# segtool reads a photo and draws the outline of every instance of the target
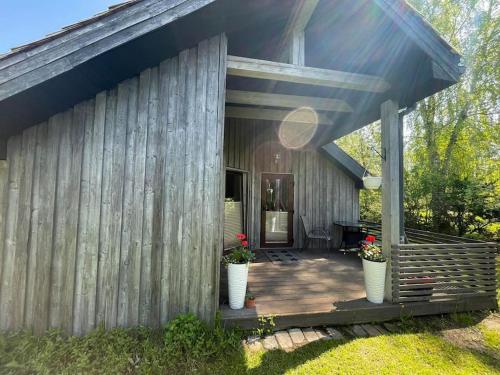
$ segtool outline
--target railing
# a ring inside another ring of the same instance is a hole
[[[438,244],[403,244],[393,246],[391,255],[393,288],[393,301],[397,303],[464,299],[471,297],[496,297],[496,280],[495,259],[497,252],[497,243],[458,243],[446,244],[440,243]]]

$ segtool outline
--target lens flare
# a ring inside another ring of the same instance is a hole
[[[298,149],[303,147],[310,142],[316,132],[318,125],[318,116],[315,110],[309,107],[302,107],[292,111],[285,117],[280,125],[278,134],[281,144],[288,149]]]

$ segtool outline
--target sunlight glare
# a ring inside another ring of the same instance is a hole
[[[316,132],[318,124],[318,116],[315,110],[309,107],[301,107],[294,110],[287,114],[280,125],[278,134],[281,144],[288,149],[298,149],[303,147],[310,142]]]

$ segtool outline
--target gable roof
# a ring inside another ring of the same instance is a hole
[[[88,19],[69,26],[38,41],[15,48],[11,52],[0,57],[0,137],[14,133],[97,93],[171,56],[182,49],[190,47],[203,39],[219,33],[241,28],[241,32],[234,39],[241,43],[241,50],[248,52],[246,26],[253,25],[257,38],[268,38],[272,47],[272,34],[281,33],[294,3],[301,0],[255,0],[250,2],[245,0],[133,0],[111,7],[106,11]],[[402,0],[361,0],[354,5],[350,0],[320,0],[327,7],[339,3],[355,8],[362,3],[374,4],[402,30],[432,60],[435,71],[430,73],[439,79],[425,90],[418,90],[409,100],[420,99],[456,82],[461,74],[460,55],[412,8]],[[347,123],[367,124],[369,117],[363,115],[353,121],[341,121]],[[335,130],[339,134],[353,130],[340,128]]]
[[[353,158],[335,143],[331,142],[321,147],[321,151],[331,160],[354,180],[357,188],[363,188],[363,178],[366,173],[371,174],[358,161]]]
[[[400,28],[404,30],[411,39],[442,69],[442,73],[451,81],[458,81],[464,70],[461,60],[461,56],[433,27],[428,21],[409,4],[403,0],[373,0]]]
[[[63,31],[36,44],[26,46],[14,51],[11,55],[4,56],[0,62],[0,101],[28,89],[56,76],[60,75],[112,49],[173,22],[215,1],[216,0],[173,0],[169,1],[155,0],[141,0],[118,6],[102,15],[72,26],[68,27],[67,31]]]
[[[37,47],[48,43],[53,40],[61,37],[85,26],[96,22],[121,10],[129,7],[143,0],[131,0],[109,6],[108,9],[98,13],[90,17],[64,27],[57,31],[51,33],[39,39],[29,43],[11,48],[10,52],[0,54],[0,60],[8,59],[17,54],[29,51]]]

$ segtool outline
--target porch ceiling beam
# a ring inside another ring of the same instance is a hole
[[[389,83],[380,77],[368,75],[345,72],[341,71],[315,68],[263,60],[234,56],[229,55],[227,63],[227,75],[296,83],[338,88],[381,93],[387,91],[390,87]]]
[[[283,61],[286,59],[292,63],[300,65],[305,65],[305,38],[304,31],[312,15],[318,4],[319,0],[298,0],[295,5],[287,22],[280,47],[277,51],[280,51],[279,61]]]
[[[230,118],[251,119],[259,120],[278,121],[283,122],[291,112],[286,110],[269,109],[233,106],[226,106],[225,112],[225,116]],[[294,113],[292,122],[297,123],[310,124],[312,123],[310,113],[306,112],[302,113],[298,111]],[[321,113],[317,113],[318,118],[317,119],[319,125],[326,125],[330,126],[334,125],[331,119]]]
[[[272,107],[291,108],[310,107],[316,110],[322,111],[345,112],[353,112],[353,110],[348,103],[342,100],[317,97],[298,96],[279,94],[258,92],[231,90],[226,90],[226,103],[241,104]]]
[[[304,31],[316,7],[320,0],[299,0],[296,7],[295,7],[287,25],[287,32],[290,33],[296,31]]]

